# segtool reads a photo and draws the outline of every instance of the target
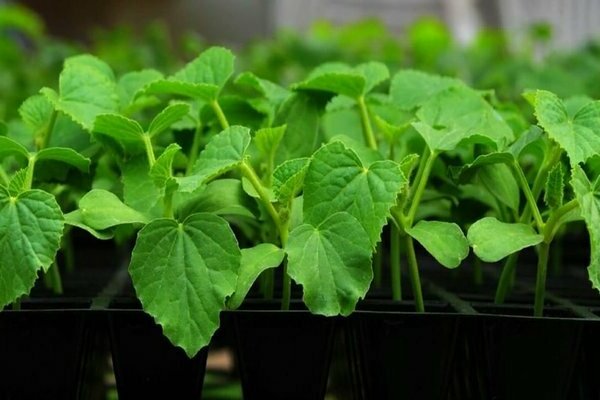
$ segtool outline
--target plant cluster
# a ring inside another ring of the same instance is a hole
[[[542,316],[549,249],[560,228],[573,221],[585,221],[591,241],[590,281],[600,290],[600,183],[597,165],[600,148],[600,102],[584,96],[564,98],[542,89],[524,91],[525,106],[503,103],[492,92],[473,89],[462,80],[411,69],[401,69],[391,74],[387,64],[375,61],[359,63],[325,62],[286,87],[247,71],[236,74],[234,53],[222,47],[210,47],[173,74],[150,68],[115,74],[110,65],[90,53],[66,57],[55,88],[44,87],[21,103],[18,122],[0,126],[0,306],[15,304],[34,287],[40,269],[60,292],[60,276],[55,259],[60,247],[68,248],[71,229],[83,229],[99,240],[134,240],[129,269],[134,289],[146,312],[152,315],[170,341],[192,356],[209,343],[218,325],[221,310],[238,308],[255,286],[266,299],[278,296],[275,270],[281,269],[281,306],[289,309],[293,281],[302,287],[302,301],[311,312],[327,316],[350,315],[382,274],[382,263],[390,269],[392,299],[401,299],[401,260],[404,255],[416,309],[424,312],[416,243],[445,268],[457,268],[472,250],[484,263],[505,260],[495,299],[501,303],[509,290],[520,250],[535,246],[538,258],[534,315]],[[390,234],[382,246],[382,232]],[[474,201],[479,207],[464,209]]]

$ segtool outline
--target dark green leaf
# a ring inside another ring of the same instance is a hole
[[[549,208],[554,209],[558,208],[563,205],[564,189],[564,173],[563,168],[561,163],[557,163],[552,169],[549,173],[547,179],[545,187],[544,197],[544,201]]]

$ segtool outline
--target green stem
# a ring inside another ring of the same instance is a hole
[[[289,310],[291,299],[291,278],[288,273],[288,269],[287,258],[285,258],[283,266],[283,280],[282,295],[281,310]]]
[[[535,294],[534,312],[534,316],[539,317],[543,316],[545,292],[545,288],[546,280],[548,259],[549,247],[549,243],[543,242],[538,245],[538,259],[536,283]]]
[[[173,199],[175,192],[175,191],[170,190],[166,190],[166,191],[165,195],[163,199],[164,217],[169,218],[174,218]]]
[[[521,167],[516,160],[512,165],[514,170],[516,174],[517,180],[524,194],[527,201],[527,204],[532,212],[536,224],[540,233],[544,230],[544,223],[538,207],[536,199],[533,194]]]
[[[12,309],[13,311],[17,311],[21,310],[21,300],[20,298],[16,300],[12,303]]]
[[[142,135],[142,137],[144,142],[145,148],[146,153],[149,166],[151,168],[153,167],[156,161],[156,159],[153,148],[150,135],[146,133]]]
[[[368,147],[374,150],[377,150],[377,144],[370,120],[369,113],[365,100],[364,96],[358,96],[357,101],[359,107],[365,143]]]
[[[282,240],[281,235],[283,234],[282,230],[281,221],[279,215],[277,211],[271,202],[268,194],[256,173],[252,167],[245,159],[240,165],[240,169],[243,176],[248,179],[258,194],[262,204],[266,209],[278,229],[280,233],[280,237]]]
[[[273,269],[268,269],[264,274],[263,284],[264,284],[263,290],[263,294],[265,299],[272,300],[274,296],[274,280],[275,282],[274,274],[275,270]]]
[[[413,197],[409,200],[410,204],[409,210],[406,216],[406,220],[407,224],[405,227],[411,227],[413,223],[420,201],[425,189],[433,166],[437,155],[436,153],[431,153],[427,158],[426,162],[424,163],[422,172],[419,174],[418,172],[418,181],[414,182],[417,184]],[[421,168],[421,165],[418,167]]]
[[[564,216],[578,207],[579,207],[579,203],[576,198],[571,200],[552,212],[545,225],[543,233],[545,242],[550,243],[554,237],[554,236],[560,227],[561,223],[561,220]]]
[[[406,234],[405,238],[406,242],[406,247],[408,259],[408,265],[409,275],[411,282],[415,304],[415,308],[417,312],[423,312],[425,311],[418,266],[412,237]]]
[[[58,265],[55,261],[50,267],[48,273],[51,274],[52,289],[55,294],[59,295],[63,294],[63,288],[62,281]]]
[[[68,272],[74,271],[75,267],[75,257],[73,245],[71,238],[70,229],[65,229],[65,233],[62,240],[62,244],[61,248],[65,258],[65,267]]]
[[[28,190],[32,188],[33,178],[36,160],[36,156],[34,155],[30,155],[26,172],[25,181],[24,185],[26,190]]]
[[[10,179],[8,175],[2,166],[0,164],[0,183],[4,185],[4,186],[8,186],[10,182]]]
[[[229,128],[229,124],[227,119],[217,100],[215,100],[210,102],[210,105],[216,115],[223,130]]]
[[[475,257],[473,267],[474,265],[474,277],[473,275],[475,285],[479,286],[483,285],[484,278],[482,262],[479,258]]]
[[[196,128],[194,134],[193,140],[188,159],[188,163],[186,169],[186,175],[191,174],[193,167],[196,162],[199,152],[201,142],[202,134],[202,126],[200,123]]]
[[[57,111],[53,111],[51,118],[42,135],[36,139],[36,147],[38,151],[47,147],[51,137],[58,114]]]
[[[392,289],[392,296],[393,300],[402,301],[401,273],[400,246],[400,232],[395,223],[392,223],[390,233],[390,265]]]
[[[512,279],[517,263],[519,254],[518,252],[512,254],[508,256],[503,267],[496,291],[495,300],[495,304],[503,304],[505,300],[507,294],[509,290],[512,286]]]

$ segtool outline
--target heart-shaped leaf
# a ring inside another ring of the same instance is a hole
[[[241,255],[234,235],[225,220],[212,214],[200,213],[189,216],[182,223],[169,219],[158,219],[145,226],[139,233],[133,253],[129,269],[136,292],[144,308],[163,328],[163,332],[173,344],[182,348],[191,357],[208,344],[219,325],[219,314],[225,307],[225,300],[235,291]]]
[[[37,278],[38,271],[42,269],[46,272],[52,263],[60,246],[60,241],[63,233],[64,219],[60,208],[51,194],[40,190],[32,190],[26,191],[16,196],[11,196],[6,189],[0,186],[0,308],[16,300],[23,295],[29,293]]]
[[[476,255],[482,260],[486,262],[495,262],[500,260],[511,254],[528,247],[536,245],[543,241],[543,236],[536,233],[534,229],[529,225],[518,223],[504,223],[492,217],[486,217],[474,223],[469,229],[467,234],[467,238]]]
[[[353,311],[359,299],[364,297],[370,285],[373,275],[371,267],[372,246],[367,233],[353,216],[344,211],[330,216],[317,225],[303,224],[292,230],[285,249],[288,255],[288,273],[292,279],[303,286],[305,304],[314,313],[329,316],[341,314],[348,315]]]

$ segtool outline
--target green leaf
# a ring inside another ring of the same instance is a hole
[[[341,314],[348,315],[353,311],[358,301],[366,295],[373,277],[371,262],[372,245],[368,235],[357,220],[346,212],[338,212],[321,221],[317,225],[303,224],[292,230],[285,249],[288,255],[288,273],[292,279],[303,286],[303,300],[312,313],[330,316]]]
[[[91,160],[72,149],[68,148],[55,147],[51,147],[40,150],[35,156],[37,161],[49,160],[58,161],[72,166],[83,172],[88,172]]]
[[[505,164],[498,164],[494,165],[488,164],[480,167],[477,172],[477,176],[481,184],[499,201],[511,209],[517,211],[519,210],[520,196],[520,190],[516,180],[509,166]]]
[[[104,230],[96,230],[84,223],[81,210],[75,210],[71,212],[64,215],[65,223],[72,226],[82,229],[86,231],[96,238],[100,240],[111,240],[114,236],[114,230],[110,229]]]
[[[188,114],[190,110],[190,105],[183,103],[176,103],[168,106],[159,113],[151,122],[148,129],[148,132],[151,137],[156,135],[168,129],[172,125],[180,120]]]
[[[175,185],[175,181],[173,178],[173,161],[176,155],[182,148],[176,143],[171,143],[156,160],[149,172],[150,177],[153,179],[156,186],[161,189],[166,188],[170,181]]]
[[[183,348],[190,358],[209,343],[213,334],[219,326],[219,314],[225,307],[225,299],[235,291],[241,255],[234,235],[226,222],[220,217],[210,214],[201,213],[192,215],[180,223],[170,219],[158,219],[145,226],[139,233],[129,268],[134,287],[145,311],[152,316],[162,326],[164,335],[175,345]]]
[[[8,191],[11,196],[15,197],[24,192],[29,190],[27,182],[27,174],[29,166],[21,169],[14,173],[10,180],[8,187]]]
[[[515,159],[518,159],[526,148],[533,143],[543,138],[543,132],[538,126],[532,125],[529,129],[520,135],[515,142],[514,142],[509,146],[508,151],[513,155]]]
[[[161,190],[157,188],[149,172],[150,168],[145,154],[129,159],[121,163],[121,171],[123,186],[123,197],[125,204],[141,213],[157,217],[162,215],[162,209],[160,205],[162,196]]]
[[[600,119],[600,101],[590,102],[579,110],[573,117],[569,116],[564,104],[557,96],[550,92],[541,90],[537,90],[535,94],[534,109],[539,125],[548,133],[549,137],[556,141],[565,151],[569,157],[572,166],[586,161],[593,156],[600,153]]]
[[[132,106],[136,101],[137,96],[142,93],[146,86],[163,78],[163,74],[157,70],[151,69],[143,69],[145,70],[128,72],[119,78],[117,85],[117,91],[122,109],[126,109]]]
[[[504,223],[492,217],[486,217],[474,223],[469,229],[467,234],[467,238],[476,255],[482,260],[486,262],[496,262],[506,257],[511,254],[528,247],[535,246],[543,241],[543,236],[536,233],[534,229],[529,225],[518,223]]]
[[[241,126],[232,126],[213,137],[200,154],[196,163],[193,168],[193,175],[187,177],[177,178],[181,191],[186,192],[191,192],[207,181],[217,176],[237,167],[243,160],[251,139],[249,129]]]
[[[136,154],[144,151],[144,141],[143,139],[144,131],[138,122],[118,114],[102,114],[97,116],[94,123],[93,131],[96,138],[100,135],[106,136],[112,139],[118,143],[123,151],[129,154]]]
[[[469,252],[469,243],[458,225],[454,223],[443,222],[439,221],[426,221],[422,220],[411,228],[406,230],[406,233],[416,240],[441,264],[447,268],[457,268],[467,256]]]
[[[54,108],[47,98],[42,95],[38,94],[26,99],[21,105],[18,111],[24,123],[31,129],[34,134],[47,127],[54,111]]]
[[[285,133],[287,126],[283,124],[282,126],[265,128],[256,131],[254,138],[254,142],[259,151],[264,158],[268,160],[274,160],[277,149]]]
[[[411,110],[420,106],[441,92],[451,87],[462,87],[465,85],[459,80],[430,74],[414,70],[403,70],[396,73],[392,79],[390,87],[390,94],[392,102],[404,110]]]
[[[366,86],[366,81],[360,72],[356,71],[347,65],[340,63],[327,63],[319,66],[313,70],[305,80],[292,86],[293,90],[314,90],[330,92],[347,96],[352,98],[356,98],[362,95]]]
[[[362,225],[367,233],[373,246],[379,241],[380,233],[390,214],[390,209],[396,202],[397,196],[404,186],[405,180],[398,164],[389,160],[375,162],[368,166],[364,166],[355,152],[347,148],[341,142],[333,142],[322,147],[313,156],[306,174],[304,186],[304,221],[316,226],[330,216],[341,211],[346,211],[356,218]]]
[[[453,150],[463,141],[468,139],[494,146],[498,149],[504,149],[514,137],[511,128],[505,123],[497,112],[474,90],[466,87],[451,87],[440,93],[423,104],[417,113],[420,122],[412,123],[413,127],[419,132],[432,152],[446,151]]]
[[[555,209],[560,207],[563,203],[564,191],[564,173],[563,168],[561,163],[557,163],[551,170],[548,175],[545,187],[544,197],[544,201],[547,206],[551,209]]]
[[[40,190],[30,190],[22,193],[17,196],[11,196],[5,188],[0,187],[0,255],[0,308],[16,300],[30,291],[36,281],[38,272],[40,268],[47,271],[54,260],[60,245],[64,224],[63,215],[60,208],[51,194]]]
[[[590,262],[588,269],[588,274],[593,287],[600,291],[600,178],[593,184],[589,181],[585,173],[580,166],[575,166],[572,170],[572,176],[571,185],[579,204],[581,216],[583,217],[589,234],[591,247]]]
[[[256,210],[256,202],[245,194],[242,188],[241,180],[236,179],[217,179],[207,184],[205,188],[192,198],[184,201],[178,210],[180,216],[185,216],[200,212],[204,212],[219,215],[235,215],[254,219]]]
[[[360,64],[354,69],[365,78],[365,87],[363,91],[363,95],[369,92],[377,86],[385,81],[389,79],[390,76],[388,67],[384,64],[380,62],[371,61],[366,63]]]
[[[240,307],[252,286],[261,273],[266,270],[277,267],[282,263],[285,253],[281,248],[269,243],[263,243],[254,247],[241,250],[241,264],[234,294],[227,300],[227,307],[230,309],[236,309]]]
[[[115,112],[118,110],[118,96],[116,92],[116,85],[109,66],[92,56],[76,56],[66,60],[64,68],[59,77],[59,94],[48,88],[42,88],[40,92],[52,103],[55,109],[66,114],[85,129],[91,132],[96,115]]]
[[[299,193],[303,186],[310,159],[308,158],[299,158],[297,159],[287,160],[278,166],[273,173],[273,182],[272,186],[273,192],[277,200],[283,203],[285,203],[293,198]]]
[[[284,88],[268,80],[259,78],[251,72],[244,72],[237,76],[235,80],[235,84],[241,86],[251,88],[267,99],[271,104],[279,104],[287,98],[290,92]]]
[[[96,230],[104,230],[119,225],[140,223],[142,224],[150,222],[148,217],[126,205],[114,194],[108,191],[101,189],[93,189],[81,198],[79,202],[79,208],[81,212],[81,219],[86,225]]]
[[[10,156],[14,156],[19,158],[23,160],[28,160],[29,156],[29,152],[24,146],[12,139],[5,136],[0,136],[0,160],[6,157]]]

